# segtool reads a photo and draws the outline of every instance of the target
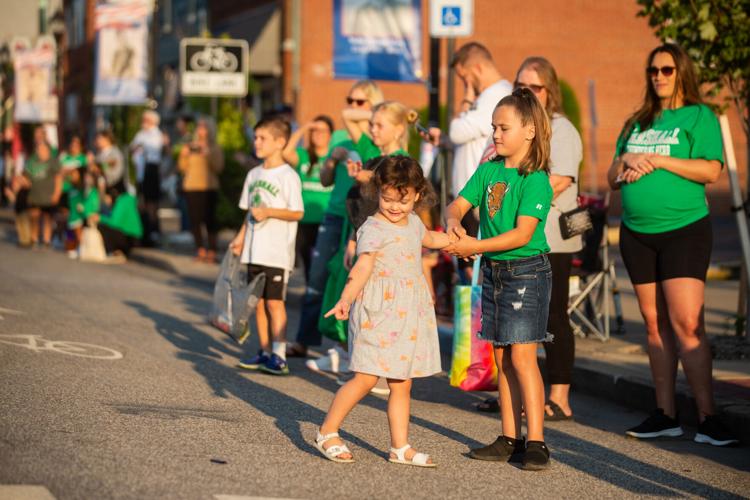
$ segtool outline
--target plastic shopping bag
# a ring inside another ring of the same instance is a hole
[[[214,289],[212,306],[208,319],[211,324],[232,337],[238,344],[242,344],[250,334],[249,319],[255,308],[265,285],[265,274],[259,274],[248,285],[246,266],[241,265],[239,256],[235,256],[230,248],[225,254]]]
[[[472,282],[470,286],[457,286],[454,291],[454,331],[452,360],[449,378],[451,386],[457,387],[465,391],[488,391],[497,389],[497,369],[494,359],[494,352],[492,344],[478,338],[477,334],[481,329],[481,287],[477,283],[480,271],[479,266],[480,261],[478,257],[474,264]]]
[[[95,225],[91,227],[83,227],[79,249],[80,260],[90,262],[104,262],[107,257],[103,237]]]

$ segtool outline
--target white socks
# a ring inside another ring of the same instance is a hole
[[[285,360],[286,360],[286,348],[287,342],[274,342],[276,341],[272,342],[272,352],[281,358]]]

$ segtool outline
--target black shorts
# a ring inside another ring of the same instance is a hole
[[[261,298],[268,300],[279,300],[284,301],[286,297],[288,273],[285,269],[252,264],[248,264],[248,283],[252,281],[258,274],[265,273],[265,286]]]
[[[54,216],[57,210],[58,206],[57,205],[53,205],[29,204],[29,208],[41,210],[40,211],[44,214],[51,216]]]
[[[705,281],[711,254],[713,236],[710,215],[681,228],[661,233],[649,234],[635,232],[623,224],[620,231],[620,248],[622,257],[633,284],[653,283],[675,278],[693,278]]]

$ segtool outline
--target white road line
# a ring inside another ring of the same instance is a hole
[[[0,499],[5,500],[55,500],[55,498],[46,487],[37,485],[0,485]]]
[[[218,494],[214,495],[214,500],[298,500],[300,499],[283,498],[279,497],[251,496],[235,495]]]

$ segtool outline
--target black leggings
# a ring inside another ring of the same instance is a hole
[[[546,354],[546,368],[548,384],[571,384],[575,352],[575,342],[567,311],[569,292],[569,281],[572,264],[572,253],[552,253],[548,255],[552,270],[552,286],[547,330],[555,336],[553,342],[543,342]]]
[[[185,191],[184,195],[187,202],[190,226],[194,239],[197,248],[205,248],[203,237],[202,227],[205,226],[208,238],[208,250],[217,251],[217,235],[218,229],[216,219],[216,207],[218,199],[218,192],[214,190],[207,191]]]
[[[296,253],[298,262],[301,260],[304,266],[304,270],[306,282],[309,281],[310,269],[312,259],[312,255],[316,242],[320,224],[308,223],[299,223],[298,226],[296,241]]]

